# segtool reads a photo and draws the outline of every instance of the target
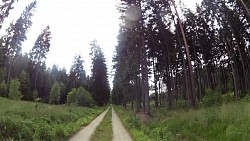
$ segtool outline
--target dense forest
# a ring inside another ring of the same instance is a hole
[[[91,51],[89,55],[83,57],[90,57],[92,61],[92,75],[87,77],[83,66],[84,58],[79,54],[75,54],[69,74],[65,68],[60,69],[57,65],[53,65],[52,68],[47,68],[46,63],[47,54],[50,50],[50,42],[52,38],[51,35],[50,26],[45,27],[38,36],[32,49],[27,53],[22,53],[22,43],[27,39],[26,34],[32,25],[32,17],[36,8],[37,2],[36,0],[28,5],[21,15],[15,22],[11,22],[9,26],[6,30],[5,35],[1,35],[0,44],[0,96],[12,99],[19,99],[29,101],[39,101],[54,104],[64,104],[64,103],[80,105],[81,106],[90,106],[94,104],[100,106],[105,105],[109,102],[110,92],[110,87],[108,81],[107,68],[105,58],[100,46],[98,44],[96,40],[92,41],[90,44]],[[10,10],[14,9],[13,4],[17,1],[13,0],[3,0],[0,8],[1,12],[0,29],[4,21],[8,17]]]
[[[97,40],[92,40],[88,46],[91,50],[88,57],[76,53],[69,71],[56,65],[48,67],[46,62],[53,38],[49,24],[40,32],[30,51],[26,53],[22,52],[23,42],[29,40],[26,35],[33,25],[32,18],[39,3],[35,0],[28,5],[16,20],[11,22],[5,31],[3,27],[18,0],[3,0],[0,4],[0,30],[5,32],[0,37],[0,107],[0,140],[75,140],[80,139],[104,141],[111,140],[131,140],[144,141],[179,140],[183,141],[189,140],[193,141],[204,140],[212,141],[216,140],[241,141],[250,139],[250,24],[250,0],[203,0],[193,9],[189,9],[183,4],[173,0],[117,0],[117,11],[120,15],[120,23],[117,38],[117,45],[109,47],[115,49],[113,57],[113,72],[108,72],[105,55]],[[84,61],[87,57],[91,58],[91,75],[87,75],[84,66]],[[110,73],[114,73],[113,80],[113,85],[109,86]],[[84,132],[89,135],[80,134]]]
[[[135,107],[137,112],[143,111],[146,115],[150,115],[150,100],[153,100],[155,107],[168,105],[166,106],[170,109],[174,108],[178,103],[183,103],[188,107],[197,107],[202,104],[209,105],[217,104],[221,103],[223,99],[234,100],[238,100],[246,96],[250,90],[250,84],[249,80],[250,72],[249,64],[250,54],[249,48],[250,34],[250,24],[249,1],[235,0],[203,0],[201,4],[197,4],[195,10],[188,9],[184,6],[179,6],[172,0],[165,1],[159,0],[121,0],[118,5],[118,9],[121,15],[121,21],[119,34],[117,37],[118,41],[115,54],[113,58],[115,72],[114,76],[112,94],[112,103],[117,104],[122,104],[125,108],[127,103],[131,103],[133,108]],[[51,33],[49,26],[45,27],[41,32],[29,53],[22,54],[22,45],[23,41],[27,40],[26,33],[32,25],[32,18],[37,2],[35,1],[29,4],[17,20],[11,23],[6,30],[5,35],[1,35],[0,43],[0,96],[31,101],[35,100],[53,104],[72,103],[84,106],[89,106],[95,104],[100,106],[108,104],[110,100],[110,87],[108,81],[108,73],[104,55],[96,40],[90,43],[91,51],[89,55],[92,61],[92,72],[91,76],[87,76],[83,66],[85,56],[76,54],[68,74],[66,69],[62,69],[55,65],[51,68],[47,68],[46,63],[46,58],[50,48]],[[1,6],[1,25],[8,16],[10,11],[13,7],[14,0],[4,0]]]
[[[197,108],[201,105],[209,106],[221,104],[223,100],[229,101],[238,100],[248,95],[250,91],[250,84],[249,80],[250,76],[250,12],[249,14],[250,1],[236,0],[203,0],[201,4],[197,4],[195,11],[182,6],[178,6],[174,0],[121,0],[118,8],[121,14],[122,21],[118,38],[118,43],[113,61],[115,62],[114,68],[116,69],[113,84],[112,99],[114,103],[121,104],[126,108],[127,103],[131,103],[132,108],[136,107],[136,112],[140,112],[150,115],[150,101],[153,100],[155,107],[167,105],[169,109],[175,108],[179,102],[188,107],[193,107]]]

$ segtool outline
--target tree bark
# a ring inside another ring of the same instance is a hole
[[[189,88],[188,79],[186,65],[185,61],[184,54],[182,51],[182,44],[180,38],[179,32],[177,30],[176,34],[177,33],[178,42],[179,42],[180,51],[182,59],[182,65],[183,71],[185,82],[185,91],[184,89],[186,98],[185,102],[190,100],[189,99],[190,92],[188,88]]]
[[[159,104],[158,99],[158,95],[157,84],[157,80],[156,76],[157,78],[156,73],[155,62],[155,58],[153,58],[153,69],[154,79],[154,83],[155,97],[155,106],[157,109],[159,105],[158,102]]]
[[[239,96],[238,91],[238,89],[237,82],[238,84],[236,76],[235,68],[232,63],[232,59],[231,61],[232,57],[232,54],[230,50],[230,47],[227,41],[224,40],[224,42],[226,46],[226,48],[228,52],[229,58],[230,66],[232,70],[232,75],[234,87],[234,93],[237,100],[238,98],[238,94]]]
[[[145,33],[143,17],[142,11],[140,16],[141,16],[139,21],[138,21],[140,25],[141,35],[140,41],[141,55],[141,67],[142,83],[142,90],[143,100],[141,101],[144,101],[143,104],[144,113],[147,115],[150,115],[150,107],[149,94],[149,90],[148,75],[148,71],[147,64],[148,66],[147,55],[147,51],[145,43],[146,38],[145,37]],[[140,2],[139,5],[140,9],[142,9],[141,4]]]

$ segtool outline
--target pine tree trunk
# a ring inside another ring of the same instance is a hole
[[[131,101],[131,108],[133,111],[134,107],[134,96],[132,96]]]
[[[140,84],[141,86],[140,81],[140,77],[137,77],[138,81],[137,79],[137,87],[136,100],[136,113],[139,113],[140,106],[141,104],[140,99],[141,95],[139,94],[141,94],[141,90],[140,87],[141,89]]]
[[[36,69],[35,78],[35,82],[34,87],[36,91],[37,89],[37,83],[38,71],[38,65],[36,65]]]
[[[146,47],[144,43],[145,41],[143,39],[143,58],[142,73],[142,77],[144,81],[144,90],[145,106],[145,113],[146,115],[150,115],[150,107],[149,103],[150,105],[149,96],[149,90],[148,77],[148,73],[147,62]]]
[[[142,90],[143,100],[142,98],[143,106],[143,110],[146,115],[150,115],[150,107],[149,94],[149,90],[148,75],[148,71],[147,64],[148,66],[147,57],[147,51],[145,43],[145,33],[143,17],[142,13],[141,12],[141,16],[139,21],[141,33],[140,43],[141,53],[141,67],[142,83]],[[140,2],[139,4],[139,8],[142,9],[141,4]]]
[[[176,13],[177,19],[179,23],[180,28],[184,42],[184,45],[186,50],[188,65],[190,78],[191,84],[191,89],[190,87],[191,92],[190,97],[191,103],[193,107],[197,107],[197,105],[195,93],[195,87],[193,74],[191,62],[191,59],[188,46],[186,38],[183,27],[181,23],[181,22],[176,6],[174,0],[171,0]]]
[[[7,79],[7,84],[6,82],[7,86],[7,90],[9,90],[10,80],[11,71],[12,67],[12,62],[13,62],[11,58],[10,60],[8,72]]]
[[[226,48],[228,52],[230,65],[232,71],[232,75],[234,87],[234,94],[237,100],[238,98],[238,94],[239,96],[238,91],[238,89],[237,82],[238,84],[236,76],[235,68],[232,63],[232,58],[233,58],[232,54],[230,50],[230,46],[228,45],[227,41],[224,40],[224,42],[226,46]]]
[[[157,80],[156,76],[157,78],[156,73],[155,62],[155,58],[153,58],[153,69],[154,79],[154,83],[155,97],[155,107],[158,108],[158,95],[157,84]]]
[[[162,100],[163,100],[161,92],[161,81],[159,81],[158,86],[159,91],[158,89],[159,93],[159,97],[160,107],[162,107]]]
[[[140,56],[141,60],[140,58],[141,66],[141,85],[140,83],[141,89],[141,96],[142,102],[141,100],[142,104],[142,110],[145,114],[145,87],[144,89],[145,85],[144,74],[143,69],[144,71],[143,67],[144,69],[143,62],[143,49],[141,48],[143,48],[141,45],[140,50],[140,54],[141,58]]]
[[[182,47],[180,38],[179,33],[180,32],[176,32],[177,34],[177,36],[179,44],[181,56],[182,62],[182,67],[184,75],[185,83],[185,91],[184,89],[185,93],[186,99],[185,101],[189,101],[189,94],[190,96],[189,86],[187,72],[186,65],[185,61],[184,54],[182,51]]]

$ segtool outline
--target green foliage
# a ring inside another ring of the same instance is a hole
[[[226,103],[231,102],[235,100],[234,92],[229,92],[223,95],[222,96],[223,102]]]
[[[92,106],[90,105],[94,103],[93,99],[88,91],[82,87],[77,88],[79,89],[74,88],[71,90],[72,91],[68,93],[67,98],[67,104],[75,104],[81,106]]]
[[[216,106],[195,110],[191,109],[187,110],[180,109],[172,111],[167,110],[164,108],[160,108],[156,109],[152,108],[152,119],[148,122],[142,122],[138,119],[135,118],[134,111],[129,110],[125,110],[120,107],[116,107],[116,110],[124,124],[129,130],[129,131],[133,136],[135,140],[146,140],[157,141],[180,140],[201,141],[199,140],[216,141],[222,140],[229,141],[245,141],[249,140],[250,136],[249,134],[250,130],[250,103],[242,102],[231,102],[220,106]],[[133,121],[134,126],[129,123]]]
[[[23,98],[21,99],[26,100],[33,100],[33,96],[31,90],[30,83],[29,74],[25,71],[23,70],[20,75],[19,77],[20,83],[20,92],[23,94]]]
[[[205,96],[204,96],[202,101],[204,106],[210,106],[217,105],[221,105],[223,101],[222,96],[222,94],[216,91],[213,91],[211,88],[207,88],[205,91]]]
[[[155,138],[151,140],[153,141],[174,141],[176,140],[174,135],[173,134],[168,128],[169,127],[165,127],[159,126],[161,127],[154,128],[151,133],[151,137],[153,137]]]
[[[147,125],[146,125],[138,119],[130,112],[124,110],[123,108],[117,106],[116,105],[115,110],[120,118],[123,124],[128,130],[129,132],[136,141],[149,141],[150,139],[148,135],[149,135],[149,132],[146,132],[148,128]]]
[[[20,90],[19,92],[20,86],[20,81],[19,83],[18,79],[12,79],[10,83],[10,88],[8,97],[11,99],[16,100],[20,100],[23,96],[22,97]]]
[[[33,98],[34,100],[38,98],[38,94],[37,90],[34,90],[32,93]]]
[[[77,103],[77,90],[78,89],[74,88],[68,93],[67,98],[67,104]]]
[[[51,105],[40,103],[39,107],[35,107],[35,102],[19,101],[12,101],[8,99],[4,98],[0,98],[0,130],[1,128],[0,135],[0,140],[10,140],[8,139],[17,140],[67,140],[70,135],[78,131],[81,127],[86,125],[89,123],[98,115],[105,110],[102,108],[86,108],[73,106],[57,105]]]
[[[85,72],[83,64],[84,60],[83,60],[81,55],[75,55],[74,59],[73,64],[71,67],[69,75],[69,81],[70,89],[82,86],[84,86],[86,82],[86,72]]]
[[[77,97],[78,101],[78,105],[83,106],[91,106],[91,105],[93,102],[93,100],[90,94],[87,90],[82,87],[79,87],[77,91],[77,95],[78,93]]]
[[[0,81],[1,83],[4,79],[5,74],[6,72],[5,68],[1,68],[0,66]],[[1,41],[0,43],[1,45]],[[1,50],[0,49],[0,51],[1,51]],[[1,60],[0,59],[0,61],[1,61]]]
[[[110,92],[110,88],[108,79],[108,75],[106,63],[105,58],[100,46],[98,44],[96,40],[94,41],[92,41],[90,45],[91,47],[91,51],[90,55],[92,62],[92,66],[93,88],[91,91],[93,98],[97,104],[97,105],[101,106],[105,105],[109,102]]]
[[[4,80],[0,83],[0,96],[5,97],[7,97],[7,87]]]
[[[246,102],[250,102],[250,94],[247,95],[243,98],[240,100]]]
[[[60,102],[61,92],[59,83],[57,81],[53,84],[50,94],[49,103],[52,104],[59,104]]]
[[[234,91],[234,88],[233,83],[231,79],[230,78],[227,82],[227,91]]]

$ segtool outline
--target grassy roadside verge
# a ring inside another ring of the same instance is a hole
[[[186,140],[187,141],[198,141],[202,140],[213,141],[219,140],[234,141],[246,141],[250,139],[250,103],[240,102],[234,102],[232,103],[224,104],[221,106],[210,107],[197,110],[193,110],[191,109],[187,111],[180,109],[170,111],[165,108],[156,109],[152,107],[151,111],[153,116],[151,121],[147,123],[142,122],[135,117],[134,111],[130,110],[124,110],[122,107],[116,106],[116,111],[119,115],[124,124],[129,130],[134,139],[140,141],[144,140],[159,141],[167,140],[172,141]]]
[[[76,132],[83,126],[89,123],[97,116],[105,110],[104,108],[87,108],[71,106],[59,105],[50,105],[41,103],[37,103],[24,101],[15,101],[0,97],[0,140],[67,140],[68,136]]]
[[[130,134],[133,139],[133,140],[138,141],[149,141],[150,139],[148,135],[143,131],[140,129],[142,129],[144,128],[142,127],[147,125],[145,124],[135,117],[134,111],[130,110],[125,110],[123,107],[119,106],[114,106],[114,108],[117,114],[124,126]]]
[[[94,132],[94,133],[91,137],[91,141],[111,141],[112,139],[113,132],[112,129],[112,107],[110,107],[108,112],[107,113],[104,118],[98,126]]]

